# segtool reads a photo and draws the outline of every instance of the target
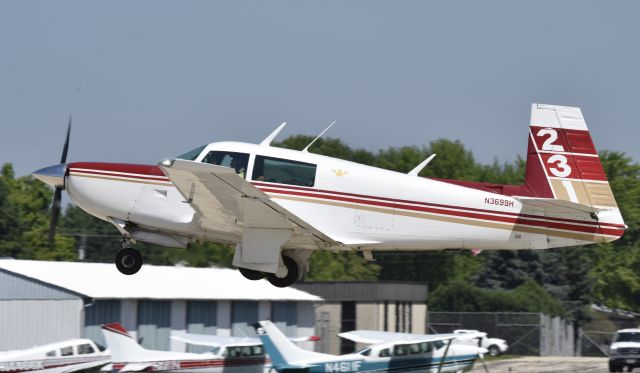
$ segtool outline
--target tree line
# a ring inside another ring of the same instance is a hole
[[[581,322],[588,318],[587,308],[592,303],[640,312],[640,252],[638,224],[640,220],[640,166],[622,152],[604,151],[599,154],[628,228],[622,238],[612,243],[546,250],[498,251],[485,251],[476,256],[467,251],[443,252],[375,253],[375,262],[368,262],[353,253],[333,253],[320,251],[313,254],[307,280],[322,281],[354,281],[359,280],[412,281],[426,283],[430,288],[429,309],[448,311],[542,311]],[[11,164],[2,166],[0,181],[0,256],[25,259],[62,260],[78,260],[78,250],[83,251],[87,261],[112,262],[116,251],[120,248],[120,235],[112,225],[87,214],[76,206],[69,205],[62,214],[54,247],[49,248],[47,237],[52,189],[30,176],[15,177]],[[512,162],[479,164],[461,142],[442,139],[433,141],[427,146],[410,146],[386,149],[375,152],[362,149],[353,149],[338,139],[319,139],[309,151],[401,172],[409,172],[429,154],[437,153],[437,157],[421,172],[420,176],[509,184],[523,183],[525,162],[521,157]],[[138,243],[146,263],[162,265],[213,266],[230,267],[234,249],[224,245],[208,243],[194,243],[189,250]],[[308,136],[292,136],[275,145],[293,149],[303,149],[313,138]]]

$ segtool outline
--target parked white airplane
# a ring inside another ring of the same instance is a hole
[[[187,353],[164,351],[148,350],[140,346],[119,323],[103,324],[102,330],[112,357],[112,368],[119,372],[163,371],[180,372],[215,373],[260,373],[267,372],[269,361],[265,355],[261,341],[256,338],[246,338],[219,337],[211,351],[203,353]]]
[[[18,373],[27,372],[67,373],[100,366],[108,364],[111,360],[109,351],[101,350],[93,341],[86,339],[71,339],[68,340],[21,350],[7,351],[0,352],[0,372]]]
[[[197,148],[175,159],[162,162],[158,166],[146,165],[78,162],[65,164],[68,145],[68,132],[61,164],[33,172],[36,177],[56,187],[54,207],[59,204],[60,189],[64,188],[75,203],[91,214],[114,224],[123,235],[123,248],[116,256],[116,265],[123,274],[135,274],[143,265],[140,253],[130,247],[135,240],[185,248],[193,240],[221,242],[236,245],[234,263],[247,278],[256,280],[265,277],[275,286],[288,286],[303,275],[314,250],[355,250],[371,260],[373,251],[398,250],[488,249],[541,249],[613,241],[623,234],[625,226],[580,109],[567,107],[533,104],[524,185],[502,185],[464,181],[422,178],[417,175],[434,156],[428,158],[407,174],[372,167],[321,155],[269,146],[284,124],[258,145],[238,142],[218,142]],[[58,210],[53,208],[52,224],[54,228]]]
[[[424,335],[370,331],[355,331],[338,334],[342,337],[357,342],[371,345],[358,352],[339,356],[309,351],[300,348],[287,339],[271,321],[260,321],[256,328],[266,350],[272,360],[273,367],[277,372],[320,373],[347,372],[388,372],[392,371],[403,372],[411,371],[420,372],[461,372],[471,370],[476,359],[488,351],[482,347],[451,344],[455,338],[474,338],[485,337],[485,333],[466,334],[462,336],[458,334],[440,334]]]

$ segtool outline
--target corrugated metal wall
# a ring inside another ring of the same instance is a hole
[[[258,337],[253,326],[258,321],[258,302],[242,301],[238,301],[236,302],[232,302],[231,329],[232,336],[243,337]]]
[[[72,338],[80,338],[82,331],[82,315],[83,301],[79,299],[71,300],[0,300],[0,350],[22,349]]]
[[[121,322],[121,302],[118,300],[97,300],[92,304],[85,308],[85,318],[84,337],[88,338],[101,345],[106,347],[106,345],[103,334],[101,330],[101,324],[116,322]]]
[[[141,345],[147,349],[164,350],[170,350],[170,339],[171,301],[140,300],[138,303],[138,330],[137,337]]]
[[[217,326],[217,302],[213,301],[187,301],[187,332],[190,333],[214,335],[216,334]],[[211,349],[210,347],[198,346],[187,344],[187,351],[197,353],[206,351]]]
[[[0,300],[15,300],[28,299],[32,300],[37,299],[48,300],[79,299],[78,295],[74,294],[35,280],[0,269]]]
[[[297,335],[298,311],[297,302],[272,302],[271,318],[275,325],[289,337],[296,337]]]

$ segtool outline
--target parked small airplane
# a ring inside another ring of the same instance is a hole
[[[541,249],[612,241],[620,237],[626,228],[581,112],[579,108],[533,104],[529,134],[524,185],[507,185],[417,177],[419,173],[433,158],[433,154],[407,174],[381,169],[307,152],[271,147],[271,143],[283,127],[284,123],[258,145],[238,142],[218,142],[197,148],[181,156],[152,165],[77,162],[66,164],[69,136],[68,132],[60,164],[36,171],[33,175],[56,188],[50,235],[52,240],[58,214],[61,189],[66,189],[71,199],[85,211],[115,225],[123,236],[123,249],[116,254],[115,265],[124,274],[135,274],[142,266],[142,255],[130,246],[137,240],[170,246],[187,247],[194,239],[235,245],[234,265],[250,280],[266,278],[275,286],[289,286],[305,274],[313,250],[358,250],[369,260],[373,251],[400,250],[488,249],[493,250]]]
[[[369,331],[355,331],[338,334],[343,338],[371,345],[358,352],[339,356],[314,352],[303,349],[290,342],[271,321],[260,321],[256,326],[256,330],[262,341],[265,349],[271,358],[273,367],[277,372],[318,373],[351,372],[386,372],[393,371],[404,372],[408,371],[425,372],[460,372],[470,370],[476,360],[488,351],[482,347],[451,344],[453,340],[462,335],[446,334],[423,335]],[[467,333],[462,338],[477,338],[485,336],[485,333]]]
[[[138,344],[118,322],[102,325],[102,330],[112,357],[112,368],[119,372],[163,371],[180,372],[217,373],[248,373],[252,372],[259,373],[267,372],[269,361],[265,355],[261,341],[256,338],[247,338],[217,337],[215,344],[208,344],[213,347],[211,351],[203,353],[187,353],[151,350],[147,350]],[[184,339],[177,338],[175,339],[185,341]]]
[[[110,352],[100,348],[93,342],[87,339],[72,339],[68,340],[35,347],[21,350],[7,351],[0,352],[0,372],[20,373],[28,372],[67,373],[100,366],[108,364],[111,361]]]

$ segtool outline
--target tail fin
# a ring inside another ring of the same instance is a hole
[[[147,355],[148,351],[142,347],[133,339],[122,325],[118,323],[102,324],[102,330],[108,347],[111,352],[112,360],[115,362],[127,362],[139,360],[141,356]]]
[[[534,197],[551,198],[568,201],[582,205],[604,209],[617,209],[617,205],[580,108],[532,104],[530,130],[525,178],[525,185]]]
[[[256,331],[260,338],[266,351],[271,358],[274,367],[285,367],[295,365],[295,361],[304,361],[309,362],[315,359],[324,358],[331,355],[322,354],[306,350],[296,345],[287,337],[270,321],[260,321],[256,326]]]

